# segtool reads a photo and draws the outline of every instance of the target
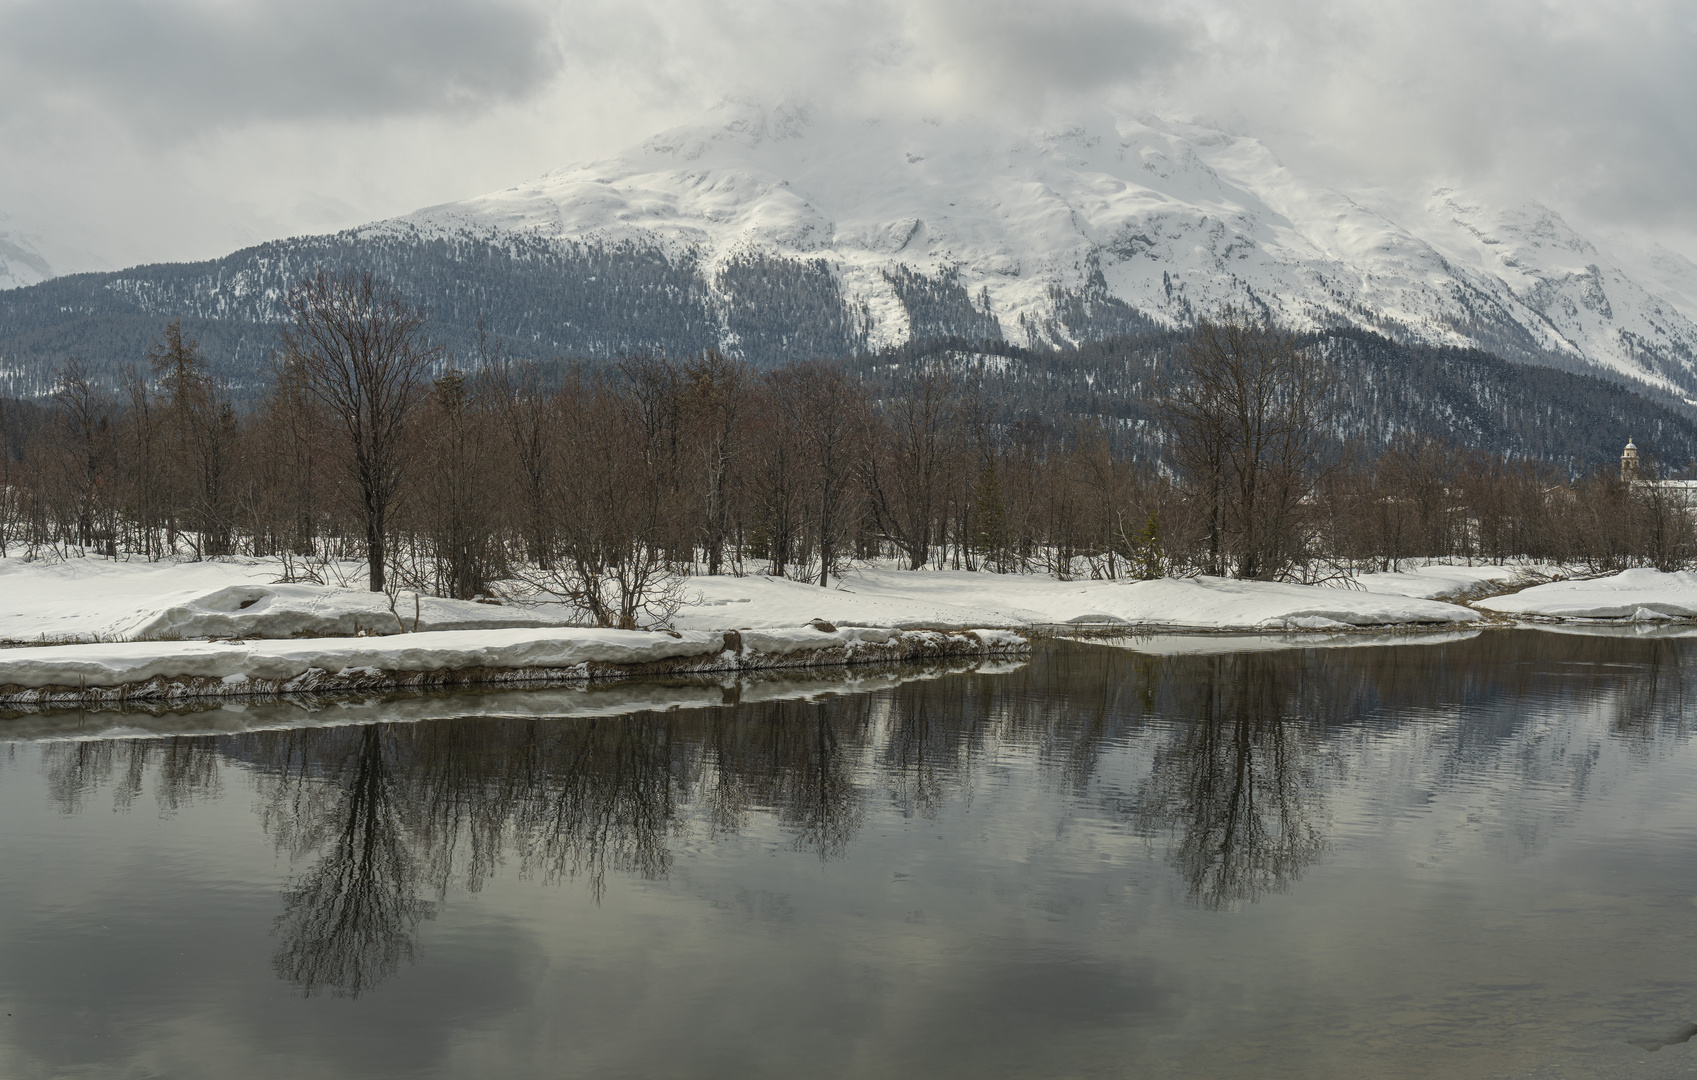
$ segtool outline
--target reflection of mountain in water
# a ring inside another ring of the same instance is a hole
[[[599,898],[616,875],[666,876],[676,844],[694,829],[719,837],[758,827],[784,830],[795,848],[831,860],[850,852],[870,808],[929,817],[1013,756],[1035,763],[1050,784],[1166,846],[1167,860],[1196,904],[1222,908],[1291,887],[1325,850],[1332,779],[1390,746],[1407,781],[1435,787],[1482,759],[1507,778],[1502,799],[1530,779],[1576,803],[1587,795],[1588,739],[1620,738],[1648,756],[1660,742],[1687,738],[1684,706],[1697,673],[1697,645],[1505,632],[1447,644],[1153,658],[1109,647],[1070,644],[1038,650],[1029,666],[1003,674],[970,673],[897,684],[872,693],[572,719],[462,719],[144,740],[49,743],[44,753],[51,789],[67,813],[80,810],[99,786],[110,785],[121,808],[132,804],[147,781],[165,809],[218,794],[229,764],[253,774],[265,831],[297,868],[276,923],[276,969],[305,992],[361,993],[377,985],[410,957],[418,928],[450,888],[478,889],[502,866],[545,881],[581,880]],[[1565,716],[1572,738],[1547,738],[1550,718]]]

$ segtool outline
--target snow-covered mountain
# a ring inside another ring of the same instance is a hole
[[[0,290],[34,284],[54,276],[53,268],[37,248],[38,240],[28,232],[20,228],[10,216],[0,211]]]
[[[821,264],[864,323],[868,345],[907,339],[916,319],[901,286],[910,272],[949,282],[1007,338],[1027,344],[1092,336],[1093,319],[1106,315],[1177,327],[1229,304],[1265,312],[1296,328],[1359,326],[1405,341],[1481,346],[1504,356],[1614,373],[1694,399],[1697,389],[1697,267],[1666,249],[1631,259],[1637,277],[1536,202],[1497,205],[1460,189],[1441,188],[1413,198],[1341,192],[1296,175],[1255,139],[1188,123],[1105,115],[1045,130],[1013,131],[954,121],[844,119],[792,104],[769,110],[727,105],[711,123],[668,131],[612,159],[567,168],[498,193],[427,209],[359,232],[500,243],[516,236],[549,244],[659,248],[675,263],[689,263],[713,292],[730,288],[726,271],[755,257]]]
[[[0,217],[0,364],[21,392],[39,392],[69,356],[112,375],[140,359],[168,319],[181,319],[233,378],[250,378],[275,343],[286,291],[315,267],[374,269],[430,310],[432,333],[458,355],[473,355],[482,327],[521,356],[605,358],[644,348],[681,356],[716,345],[762,366],[920,340],[1002,338],[1021,345],[1076,343],[1186,323],[1234,304],[1301,329],[1365,328],[1405,345],[1474,345],[1502,357],[1613,377],[1697,406],[1697,265],[1665,247],[1641,252],[1583,237],[1548,207],[1448,186],[1426,191],[1340,191],[1286,168],[1259,140],[1192,123],[1104,114],[1042,129],[1018,130],[958,120],[855,119],[791,104],[772,109],[727,105],[709,123],[669,131],[609,160],[567,168],[524,185],[334,234],[271,241],[215,259],[47,279],[54,265],[99,265],[73,245],[74,227],[49,229],[57,247]]]

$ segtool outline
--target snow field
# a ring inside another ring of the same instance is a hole
[[[1462,595],[1488,588],[1508,588],[1529,584],[1560,573],[1560,568],[1546,564],[1490,565],[1467,566],[1444,563],[1410,566],[1402,571],[1357,575],[1350,586],[1370,592],[1392,594],[1429,599]]]
[[[762,575],[689,578],[684,587],[687,602],[672,623],[680,631],[793,628],[819,618],[841,626],[934,629],[1097,623],[1199,630],[1339,629],[1409,624],[1461,624],[1478,618],[1466,608],[1429,600],[1510,576],[1507,568],[1434,566],[1358,579],[1365,588],[1343,589],[1212,578],[1096,581],[958,571],[907,571],[873,566],[851,571],[831,588]],[[115,562],[89,558],[55,563],[0,559],[0,641],[39,642],[394,635],[404,629],[428,632],[563,627],[580,619],[558,602],[490,604],[419,597],[415,616],[412,593],[402,594],[392,614],[385,596],[354,588],[271,583],[281,572],[277,561],[248,559],[192,563]]]
[[[839,624],[870,623],[902,627],[984,626],[1018,627],[1069,624],[1102,624],[1200,630],[1310,630],[1367,628],[1411,624],[1466,624],[1480,620],[1478,613],[1457,605],[1393,593],[1214,578],[1090,581],[1059,581],[1038,575],[1003,575],[963,571],[912,571],[868,568],[847,573],[838,590],[767,578],[696,578],[689,584],[703,599],[676,620],[679,627],[757,625],[763,619],[794,624],[799,616],[825,618]]]

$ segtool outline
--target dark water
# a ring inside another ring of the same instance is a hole
[[[1159,657],[1094,643],[1043,646],[1028,663],[979,672],[862,673],[835,693],[781,681],[729,689],[682,686],[239,710],[161,717],[17,717],[1,721],[0,871],[0,1077],[318,1077],[1685,1076],[1697,1071],[1697,971],[1697,640],[1600,638],[1520,631],[1443,642]],[[117,724],[150,730],[149,738],[88,738]]]

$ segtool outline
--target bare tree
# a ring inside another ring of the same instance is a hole
[[[881,429],[874,431],[873,445],[863,461],[864,479],[872,519],[879,534],[902,550],[913,570],[923,569],[938,538],[936,526],[946,480],[957,462],[959,388],[953,374],[937,363],[907,374],[895,388],[881,416]]]
[[[720,574],[732,522],[732,494],[745,450],[742,428],[750,410],[751,376],[746,365],[710,349],[684,368],[684,408],[695,451],[694,471],[700,476],[702,535],[709,575]]]
[[[73,511],[67,516],[74,526],[68,539],[79,547],[86,548],[98,545],[106,555],[116,557],[116,531],[101,528],[106,490],[110,483],[111,438],[110,423],[111,404],[107,396],[86,374],[80,359],[72,357],[60,373],[53,396],[65,413],[63,471],[67,482],[61,487],[71,496]]]
[[[513,475],[509,481],[518,487],[518,516],[527,558],[538,566],[551,559],[550,514],[547,499],[549,459],[555,448],[557,425],[551,404],[541,388],[538,369],[534,362],[512,360],[500,338],[492,343],[480,325],[479,330],[480,373],[485,390],[509,440]]]
[[[350,272],[336,277],[321,269],[299,282],[287,299],[293,322],[282,331],[282,362],[298,367],[308,390],[328,408],[342,429],[364,521],[371,591],[384,590],[388,515],[406,477],[406,426],[428,387],[428,376],[442,354],[424,338],[425,314],[388,283],[367,272]]]
[[[1271,579],[1285,576],[1306,553],[1305,506],[1322,463],[1329,412],[1329,383],[1319,360],[1303,349],[1290,334],[1230,310],[1219,321],[1202,320],[1184,351],[1188,380],[1171,392],[1164,407],[1175,434],[1178,464],[1193,497],[1207,507],[1207,572],[1231,572],[1243,579]]]
[[[491,450],[482,379],[469,379],[455,368],[436,379],[425,410],[421,445],[424,475],[418,483],[426,496],[418,501],[418,519],[430,541],[435,591],[460,599],[471,599],[483,593],[494,570],[498,494],[492,494],[500,472]]]
[[[265,452],[255,456],[261,468],[261,482],[273,505],[268,508],[275,549],[287,555],[292,569],[294,554],[310,559],[317,555],[317,541],[324,509],[321,488],[330,426],[326,411],[308,388],[305,375],[298,365],[274,358],[268,395],[254,421],[255,437],[265,446]]]
[[[776,576],[786,576],[802,545],[805,499],[797,404],[785,386],[785,371],[767,372],[760,383],[760,395],[756,403],[755,435],[753,439],[752,474],[757,521],[751,540],[753,549],[764,552],[769,562],[767,573]]]
[[[640,403],[625,398],[604,380],[573,380],[555,396],[555,410],[560,432],[559,446],[547,464],[545,502],[549,515],[546,559],[518,571],[532,587],[570,602],[597,626],[633,629],[669,622],[682,600],[682,580],[657,538],[668,534],[666,497],[671,481],[662,456],[652,453],[653,441],[644,437],[646,418]]]
[[[866,421],[863,391],[841,368],[814,361],[796,368],[801,442],[811,472],[812,490],[808,499],[820,563],[818,584],[826,587],[848,552],[847,530],[854,522],[858,490],[851,482],[853,463],[861,458]]]
[[[170,499],[161,482],[159,424],[155,400],[146,380],[130,365],[122,373],[121,383],[128,401],[125,429],[125,467],[131,474],[130,490],[135,533],[139,548],[151,561],[165,554],[160,533]]]
[[[178,526],[185,526],[197,554],[218,557],[233,553],[233,527],[229,473],[237,430],[236,416],[198,350],[198,341],[184,336],[178,321],[173,320],[147,353],[147,359],[164,392],[165,481],[174,503],[190,509],[187,522],[171,521],[172,539]]]

